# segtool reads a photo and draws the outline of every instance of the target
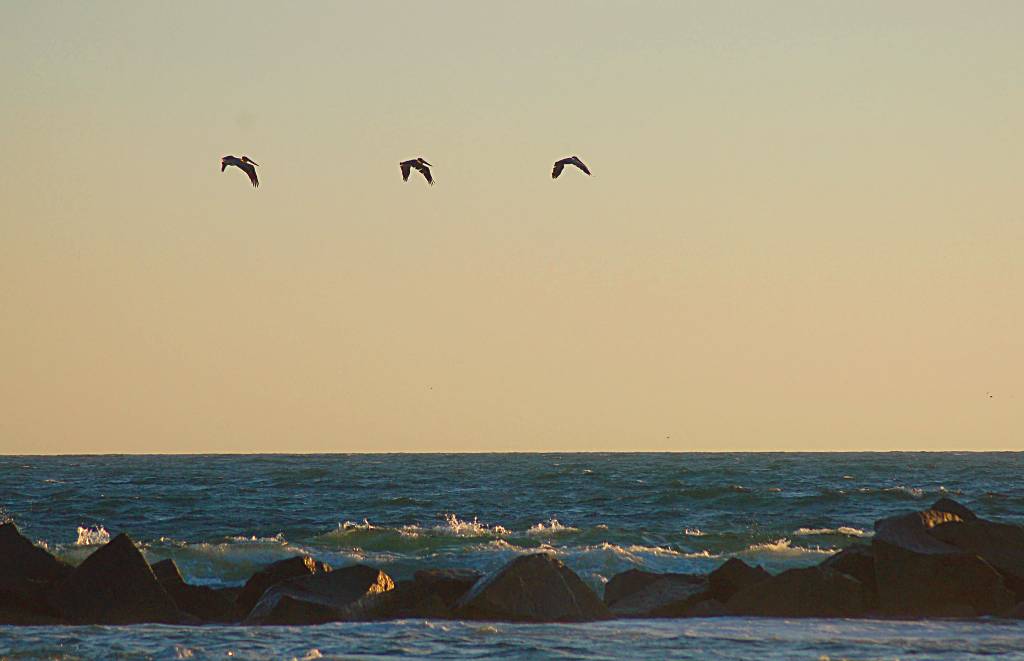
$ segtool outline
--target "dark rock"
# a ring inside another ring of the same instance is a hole
[[[682,616],[685,617],[716,617],[728,615],[728,611],[724,605],[716,599],[707,599],[698,602],[689,607]]]
[[[937,526],[929,530],[932,536],[961,550],[979,556],[1001,573],[1008,588],[1014,591],[1018,600],[1024,600],[1024,527],[977,519],[953,522]]]
[[[726,605],[728,612],[735,615],[770,616],[779,617],[856,617],[864,615],[867,610],[867,597],[865,588],[860,582],[850,576],[821,566],[789,570],[739,590]]]
[[[969,617],[1004,612],[1012,606],[1015,596],[1006,586],[1002,576],[994,567],[974,553],[964,551],[937,538],[934,533],[935,529],[963,521],[960,515],[938,510],[927,510],[879,520],[875,523],[876,535],[872,541],[880,611],[886,615],[917,617]]]
[[[923,554],[945,554],[958,552],[956,548],[940,541],[927,532],[935,526],[954,521],[962,520],[957,514],[935,510],[927,510],[897,515],[876,521],[874,525],[876,533],[871,543],[883,543],[912,552]]]
[[[55,588],[52,600],[67,621],[77,624],[125,624],[149,622],[179,623],[185,620],[164,588],[160,585],[147,562],[128,536],[122,533],[88,557],[62,582]]]
[[[517,557],[500,569],[482,578],[456,604],[455,615],[461,619],[535,622],[569,622],[599,620],[611,617],[609,610],[591,589],[573,572],[551,554],[540,553]]]
[[[267,589],[245,619],[245,624],[280,624],[285,625],[316,624],[353,618],[348,609],[365,596],[394,590],[394,582],[387,574],[378,569],[364,565],[354,565],[325,573],[321,572],[289,579]]]
[[[178,567],[173,559],[168,558],[157,562],[150,566],[159,583],[166,589],[173,586],[186,585]]]
[[[877,606],[877,582],[875,572],[875,565],[874,554],[870,545],[863,544],[855,544],[830,557],[820,564],[821,567],[834,570],[853,577],[862,583],[868,592],[869,607],[873,608]]]
[[[414,583],[424,589],[437,594],[446,604],[452,605],[468,591],[482,577],[482,573],[474,569],[430,569],[417,571],[414,575]]]
[[[880,542],[873,543],[880,610],[886,615],[917,617],[970,617],[1003,612],[1012,606],[1015,600],[998,571],[978,556],[968,553],[920,554]]]
[[[655,580],[648,582],[642,587],[621,597],[608,606],[614,616],[628,618],[667,617],[679,617],[685,614],[689,608],[698,602],[707,598],[708,582],[705,576],[682,574],[660,574]]]
[[[218,587],[212,589],[216,592],[233,603],[237,603],[238,596],[241,595],[242,587]],[[245,616],[245,613],[241,614]]]
[[[330,572],[332,567],[307,555],[294,557],[272,563],[253,575],[246,583],[237,597],[237,609],[244,614],[248,614],[259,600],[267,589],[283,581],[293,578]]]
[[[741,560],[736,558],[731,558],[709,574],[708,579],[710,596],[724,604],[739,590],[767,579],[772,576],[760,566],[752,567]]]
[[[1006,614],[1006,617],[1016,619],[1024,619],[1024,602],[1019,603],[1012,609]]]
[[[944,497],[937,500],[930,508],[932,510],[954,514],[963,521],[970,521],[977,518],[976,514],[970,509],[958,502],[949,498]]]
[[[37,626],[48,626],[65,624],[59,617],[35,612],[26,611],[14,606],[0,605],[0,625]]]
[[[49,602],[49,592],[51,584],[43,581],[17,577],[0,577],[0,624],[34,624],[38,622],[48,623],[53,620],[59,620],[60,614]]]
[[[604,603],[609,606],[625,597],[642,589],[660,578],[662,574],[635,569],[631,569],[613,576],[604,587]]]
[[[399,582],[395,589],[363,598],[346,608],[348,620],[383,620],[416,618],[433,619],[451,619],[453,615],[452,609],[459,598],[469,590],[482,575],[477,571],[470,569],[442,569],[438,570],[421,570],[416,572],[413,580]]]
[[[233,592],[230,596],[222,592],[206,586],[194,586],[186,583],[173,559],[166,559],[152,565],[153,572],[162,586],[172,598],[178,609],[206,622],[231,622],[240,619],[241,615],[238,613]]]
[[[12,577],[47,582],[56,582],[67,578],[72,572],[71,566],[57,559],[43,549],[36,546],[19,532],[12,521],[0,525],[0,578]]]

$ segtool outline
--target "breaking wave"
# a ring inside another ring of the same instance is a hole
[[[75,546],[93,546],[102,545],[108,543],[111,538],[109,532],[101,525],[96,525],[85,527],[79,526],[77,529],[77,538],[75,542]]]

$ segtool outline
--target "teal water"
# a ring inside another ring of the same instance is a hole
[[[774,570],[815,564],[853,542],[870,540],[874,519],[925,506],[940,496],[954,497],[988,518],[1024,524],[1024,453],[642,454],[523,454],[0,457],[0,515],[14,518],[25,534],[67,561],[78,562],[112,535],[125,531],[140,543],[150,561],[174,557],[189,582],[235,586],[267,562],[305,551],[338,567],[357,561],[378,565],[400,579],[423,567],[474,567],[487,572],[517,554],[543,549],[556,553],[599,592],[610,577],[633,566],[655,571],[707,572],[734,555]],[[0,654],[45,658],[94,658],[114,654],[123,658],[286,657],[349,655],[511,656],[731,658],[968,658],[972,655],[1024,654],[1024,626],[1003,622],[941,622],[789,621],[727,618],[723,619],[538,626],[437,622],[338,624],[305,629],[224,627],[0,628]]]

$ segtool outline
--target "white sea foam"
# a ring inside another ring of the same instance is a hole
[[[77,539],[75,543],[76,546],[90,546],[107,544],[110,540],[110,533],[101,525],[96,525],[92,526],[84,527],[79,526],[77,529]]]
[[[489,525],[481,522],[475,517],[470,521],[464,521],[459,519],[456,514],[450,513],[445,515],[445,525],[435,526],[434,530],[443,533],[461,537],[498,536],[507,536],[511,534],[509,530],[499,525]]]
[[[781,538],[774,541],[750,545],[740,554],[760,554],[764,553],[775,554],[786,556],[796,556],[810,554],[831,555],[837,553],[839,549],[824,549],[818,546],[810,547],[793,546],[791,541],[787,538]]]
[[[835,529],[827,528],[800,528],[793,532],[794,535],[799,536],[830,535],[838,535],[854,537],[871,537],[875,533],[862,530],[854,527],[841,526]]]
[[[686,536],[693,536],[698,537],[707,535],[704,532],[697,528],[686,528],[684,532]]]
[[[527,534],[532,536],[537,535],[547,535],[572,532],[579,532],[578,528],[562,525],[555,517],[546,522],[540,522],[532,526],[528,529]]]
[[[230,542],[238,544],[286,544],[287,542],[284,537],[282,531],[270,537],[246,536],[232,536],[225,538]]]
[[[888,493],[902,493],[910,496],[916,499],[921,499],[924,495],[923,489],[914,487],[909,487],[898,485],[899,486],[885,488],[881,491]]]

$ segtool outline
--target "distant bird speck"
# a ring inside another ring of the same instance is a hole
[[[430,164],[421,157],[404,161],[400,163],[403,181],[407,181],[409,177],[411,168],[413,168],[420,172],[431,186],[434,184],[433,178],[429,169]]]
[[[552,172],[552,179],[558,178],[566,165],[574,165],[588,175],[592,175],[587,166],[576,156],[573,156],[564,158],[555,162]]]
[[[221,163],[221,169],[222,173],[228,166],[236,166],[245,172],[248,176],[253,186],[258,187],[259,183],[255,167],[259,165],[246,156],[239,158],[232,155],[222,157]]]

